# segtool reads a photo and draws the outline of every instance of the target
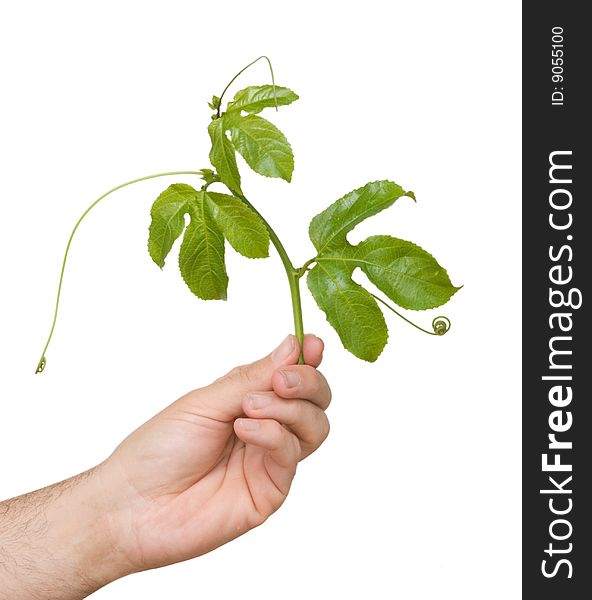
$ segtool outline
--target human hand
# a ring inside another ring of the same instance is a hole
[[[208,386],[188,393],[159,413],[125,439],[106,461],[84,473],[36,491],[0,503],[0,600],[27,600],[50,597],[54,600],[80,600],[110,582],[131,573],[188,559],[205,553],[233,539],[266,520],[284,501],[295,473],[297,463],[318,448],[328,434],[329,426],[324,411],[330,403],[330,390],[324,377],[315,369],[322,360],[323,342],[314,336],[305,336],[303,351],[306,365],[297,365],[300,350],[295,337],[290,335],[273,353],[255,363],[237,368]]]
[[[274,352],[259,361],[237,368],[208,386],[188,393],[132,433],[96,471],[108,510],[108,528],[121,560],[116,576],[169,564],[201,555],[235,538],[264,522],[286,499],[298,462],[316,450],[329,433],[329,423],[324,411],[331,401],[328,383],[316,368],[321,363],[323,344],[319,338],[308,334],[304,341],[305,365],[298,365],[299,346],[295,336],[288,336]]]

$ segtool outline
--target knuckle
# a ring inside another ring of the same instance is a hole
[[[330,422],[326,415],[322,413],[324,417],[322,424],[321,431],[321,443],[325,441],[329,435],[330,431]]]
[[[314,378],[311,384],[311,396],[317,400],[322,407],[327,408],[331,402],[332,396],[331,390],[326,379],[322,373],[315,369]]]
[[[283,444],[285,437],[286,431],[284,427],[277,421],[272,419],[268,421],[267,428],[268,426],[269,435],[273,442],[274,447],[278,448]]]
[[[320,372],[318,372],[318,377],[319,393],[321,394],[324,401],[323,404],[325,408],[328,407],[331,402],[332,398],[332,394],[331,389],[324,375]]]
[[[215,380],[215,383],[219,383],[232,382],[237,376],[237,371],[238,367],[235,367],[229,371],[225,374]]]
[[[287,454],[291,459],[300,455],[301,449],[300,442],[297,436],[290,432],[284,427],[281,425],[279,425],[280,429],[282,430],[279,439],[279,445],[283,446],[287,450]]]
[[[195,401],[201,399],[201,398],[204,394],[204,388],[196,388],[192,390],[183,395],[179,400],[184,401]]]
[[[232,368],[227,375],[230,378],[236,377],[239,375],[241,368],[241,366],[236,366]]]
[[[326,394],[327,396],[325,406],[327,407],[331,404],[333,395],[331,389],[329,385],[325,379],[326,390]]]
[[[315,411],[315,431],[316,433],[315,438],[318,438],[318,444],[322,443],[328,436],[330,427],[329,425],[329,421],[325,413],[321,410],[317,408]]]
[[[243,382],[250,383],[252,380],[252,375],[251,368],[247,365],[240,365],[235,367],[228,373],[227,377],[232,380],[245,381]]]
[[[321,385],[320,373],[313,367],[309,366],[305,366],[301,374],[301,384],[299,387],[306,391],[310,395],[315,397],[320,389]]]
[[[271,515],[273,511],[268,511],[270,510],[264,512],[259,509],[253,500],[251,500],[252,505],[251,509],[246,511],[245,524],[243,528],[245,532],[246,531],[253,529],[263,524]]]
[[[304,421],[307,417],[303,401],[296,400],[298,401],[284,402],[281,405],[282,411],[281,420],[288,427],[290,431]]]
[[[289,404],[291,409],[292,417],[292,424],[300,423],[304,421],[308,418],[308,410],[307,404],[310,404],[306,401],[296,401]]]
[[[292,455],[296,458],[300,456],[302,452],[302,448],[301,443],[297,436],[293,435],[291,435],[292,445]]]

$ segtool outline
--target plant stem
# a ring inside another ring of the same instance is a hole
[[[303,350],[304,332],[301,301],[299,281],[300,281],[299,270],[295,269],[284,247],[279,238],[271,226],[261,214],[248,200],[244,195],[233,192],[234,195],[239,198],[252,210],[257,214],[267,229],[272,243],[276,249],[286,272],[290,288],[295,331],[295,334],[299,342],[300,350],[299,364],[304,364]]]
[[[56,324],[62,287],[65,269],[68,255],[73,238],[80,224],[90,211],[103,199],[114,192],[122,188],[133,184],[139,182],[160,177],[178,175],[200,175],[200,172],[190,171],[174,171],[149,175],[126,182],[113,188],[101,196],[88,207],[77,221],[71,233],[68,241],[63,259],[56,299],[53,319],[51,329],[40,359],[36,369],[35,373],[39,373],[44,370],[46,363],[45,355],[52,338]]]
[[[289,281],[292,305],[295,330],[295,333],[300,345],[300,354],[298,364],[304,364],[303,348],[304,338],[304,331],[299,281],[301,281],[296,272],[292,272],[289,276]]]

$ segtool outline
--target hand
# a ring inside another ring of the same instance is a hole
[[[318,448],[328,434],[329,426],[324,411],[330,403],[330,390],[324,377],[315,369],[321,361],[323,342],[314,336],[305,336],[303,352],[306,365],[297,365],[300,350],[296,339],[290,335],[273,353],[255,363],[237,368],[205,388],[197,389],[176,401],[127,437],[106,461],[82,474],[40,490],[0,503],[0,600],[28,600],[50,597],[54,600],[80,600],[111,581],[135,571],[157,567],[202,555],[265,521],[283,503],[295,473],[297,463]]]
[[[109,525],[114,545],[118,546],[126,572],[148,569],[188,559],[205,553],[233,539],[264,522],[285,501],[299,461],[317,449],[329,433],[329,423],[324,411],[330,403],[330,391],[326,381],[316,368],[322,359],[323,342],[315,336],[306,336],[303,349],[306,365],[298,365],[299,346],[295,336],[288,336],[274,352],[259,361],[237,368],[208,386],[188,393],[132,433],[97,470],[108,507]]]

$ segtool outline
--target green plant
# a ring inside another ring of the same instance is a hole
[[[404,309],[417,310],[431,309],[446,303],[459,288],[452,285],[447,273],[429,253],[413,243],[385,235],[372,236],[356,245],[350,244],[346,236],[361,222],[387,208],[404,195],[415,200],[415,194],[388,180],[371,182],[345,195],[311,220],[309,234],[317,253],[300,268],[295,268],[275,231],[245,196],[236,159],[236,151],[254,171],[265,176],[291,180],[294,164],[292,149],[284,135],[271,122],[257,115],[263,110],[291,104],[299,97],[288,88],[276,86],[271,61],[263,56],[250,63],[232,78],[219,97],[215,95],[208,104],[214,112],[208,130],[211,141],[210,161],[214,169],[160,173],[129,181],[112,189],[93,202],[76,223],[68,242],[62,265],[52,326],[36,372],[42,372],[46,364],[45,355],[55,329],[66,261],[73,237],[82,220],[102,199],[119,189],[141,181],[166,176],[197,175],[204,181],[199,190],[183,183],[172,184],[158,196],[151,209],[148,249],[153,260],[161,269],[175,241],[183,234],[179,255],[180,273],[191,291],[203,300],[226,299],[228,279],[225,266],[225,239],[239,253],[250,258],[268,257],[270,240],[283,263],[290,287],[296,337],[301,341],[304,335],[299,281],[306,273],[308,288],[338,334],[345,348],[361,359],[375,361],[386,344],[389,333],[378,301],[409,323],[428,334],[441,335],[448,331],[451,322],[445,317],[435,317],[431,331],[419,327],[382,299],[352,280],[352,272],[359,267],[374,285],[392,301]],[[267,60],[273,84],[248,87],[237,92],[222,112],[222,102],[229,87],[246,69],[262,58]],[[209,190],[215,184],[226,187],[226,193]],[[189,215],[189,224],[185,226],[185,215]]]

